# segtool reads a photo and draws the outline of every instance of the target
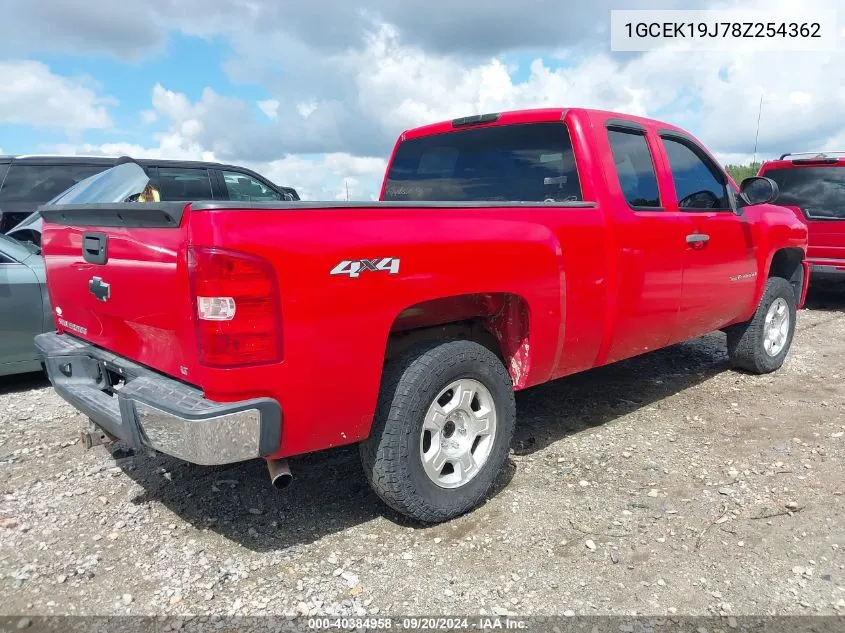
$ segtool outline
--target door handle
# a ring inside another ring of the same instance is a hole
[[[710,240],[710,236],[706,234],[697,233],[693,233],[686,236],[686,240],[687,244],[694,245],[702,245]]]
[[[85,261],[94,264],[105,264],[108,258],[107,250],[108,242],[108,235],[104,233],[94,232],[85,232],[83,236],[82,254]]]

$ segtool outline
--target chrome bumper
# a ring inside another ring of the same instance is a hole
[[[264,398],[227,403],[210,401],[197,389],[68,335],[52,332],[36,336],[35,343],[56,392],[110,435],[137,449],[146,447],[196,464],[207,465],[227,464],[270,455],[278,450],[281,430],[281,408],[276,400]]]

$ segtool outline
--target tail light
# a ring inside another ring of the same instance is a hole
[[[188,263],[192,294],[193,311],[195,316],[199,359],[203,365],[228,367],[278,362],[281,358],[281,325],[279,295],[275,273],[269,262],[253,255],[212,248],[188,247]]]

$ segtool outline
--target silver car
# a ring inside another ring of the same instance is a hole
[[[45,281],[44,261],[40,254],[40,249],[34,245],[20,242],[0,233],[0,376],[27,372],[38,371],[41,367],[33,342],[34,335],[55,329]]]

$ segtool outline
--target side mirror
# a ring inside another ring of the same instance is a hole
[[[773,202],[779,196],[779,189],[777,184],[774,180],[764,177],[750,177],[743,180],[740,185],[740,206],[744,207]]]

